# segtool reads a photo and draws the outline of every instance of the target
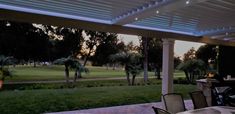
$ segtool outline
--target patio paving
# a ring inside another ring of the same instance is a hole
[[[59,112],[47,113],[50,114],[156,114],[153,111],[152,106],[156,106],[157,107],[162,108],[162,103],[160,102],[156,102],[154,103],[146,103],[142,104],[126,105],[121,106],[105,107],[101,108],[87,109],[81,110],[69,111]],[[193,105],[191,100],[185,100],[186,109],[193,109]]]

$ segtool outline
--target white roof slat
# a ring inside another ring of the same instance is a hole
[[[130,27],[134,29],[140,29],[157,31],[168,32],[179,34],[192,35],[196,36],[205,35],[210,36],[221,34],[228,32],[232,33],[235,32],[235,0],[189,0],[189,3],[187,5],[186,0],[0,0],[0,10],[2,19],[14,19],[14,17],[21,17],[17,14],[18,13],[22,15],[29,15],[28,20],[31,22],[30,15],[37,17],[36,15],[41,16],[58,18],[62,20],[69,19],[80,21],[85,23],[88,22],[94,23],[105,24],[109,25],[112,27]],[[21,16],[22,20],[28,19]],[[10,17],[4,17],[5,15]],[[106,29],[101,27],[100,29]],[[39,20],[35,19],[37,21],[41,21]]]

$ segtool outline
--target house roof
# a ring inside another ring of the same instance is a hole
[[[80,27],[86,29],[111,32],[139,35],[150,37],[173,38],[179,40],[193,41],[216,44],[235,46],[235,1],[233,0],[0,0],[0,19],[12,20],[39,23],[57,25],[76,27]]]

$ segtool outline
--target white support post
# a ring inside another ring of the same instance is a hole
[[[163,68],[162,73],[162,93],[163,95],[168,93],[172,93],[173,91],[173,81],[174,65],[174,40],[170,39],[163,39],[163,59],[162,70]]]

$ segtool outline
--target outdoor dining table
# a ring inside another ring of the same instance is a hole
[[[225,106],[210,106],[212,107],[208,107],[199,109],[190,110],[182,112],[176,113],[179,114],[235,114],[235,107]]]

